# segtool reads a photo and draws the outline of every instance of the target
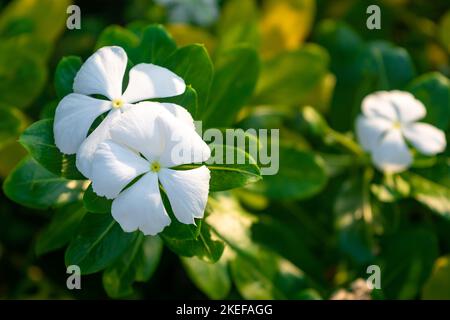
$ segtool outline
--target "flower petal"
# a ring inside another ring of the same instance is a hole
[[[56,109],[54,121],[54,130],[55,144],[62,153],[69,154],[75,154],[86,137],[90,127],[97,117],[111,108],[110,102],[79,94],[72,93],[63,98],[58,105]]]
[[[145,175],[134,184],[121,193],[112,203],[112,216],[121,226],[124,231],[131,232],[140,229],[146,235],[155,235],[162,231],[167,226],[170,224],[170,219],[164,207],[159,189],[158,178],[155,173],[150,172]]]
[[[396,111],[393,105],[390,100],[390,93],[386,91],[380,91],[369,95],[364,98],[362,102],[362,110],[364,115],[369,118],[377,117],[386,119],[387,120],[395,121],[399,119]]]
[[[392,127],[392,122],[383,118],[370,118],[360,115],[356,121],[356,132],[358,140],[365,151],[371,151],[379,142],[383,134]]]
[[[208,197],[209,188],[210,172],[206,166],[202,166],[198,168],[190,170],[180,170],[162,169],[158,174],[160,180],[165,190],[168,197],[175,216],[181,222],[187,224],[194,224],[195,222],[194,218],[201,218],[203,217]]]
[[[160,132],[164,147],[159,156],[159,160],[163,167],[169,168],[184,164],[197,163],[203,162],[209,159],[211,152],[207,144],[202,139],[198,133],[191,127],[179,121],[174,121],[174,117],[166,113],[162,113],[157,117],[155,124],[158,128],[158,132]]]
[[[412,162],[412,156],[405,142],[400,130],[396,129],[393,129],[388,131],[380,141],[378,145],[373,148],[372,153],[372,158],[375,164],[380,170],[393,173],[402,171],[408,168]]]
[[[156,65],[142,63],[135,66],[130,70],[128,86],[124,93],[122,98],[127,102],[132,103],[153,98],[161,98],[175,96],[182,94],[186,88],[184,80],[182,79],[174,73],[167,69]]]
[[[428,155],[433,155],[444,151],[446,147],[446,140],[444,132],[429,124],[425,123],[414,123],[403,127],[403,133],[406,138],[417,150],[423,154]]]
[[[183,107],[176,104],[170,103],[161,103],[145,101],[144,102],[140,102],[134,105],[137,106],[141,106],[149,108],[158,108],[158,111],[164,112],[168,112],[174,116],[187,125],[191,127],[195,130],[195,126],[194,121],[191,114],[184,108]]]
[[[79,148],[77,152],[76,159],[76,165],[78,169],[85,177],[90,178],[91,172],[91,164],[93,156],[99,144],[105,140],[110,138],[110,128],[121,116],[120,110],[115,109],[110,111],[106,117],[99,125],[84,141]]]
[[[426,114],[426,109],[422,102],[416,99],[411,93],[402,91],[395,90],[390,92],[388,98],[394,106],[398,115],[400,121],[403,123],[413,122],[423,118]]]
[[[188,125],[172,115],[167,108],[158,103],[153,102],[139,103],[125,112],[124,112],[120,120],[115,123],[114,128],[111,129],[111,135],[112,139],[142,153],[149,162],[159,160],[164,167],[172,167],[181,164],[206,161],[210,156],[210,149],[196,132],[192,124]]]
[[[93,156],[91,177],[93,190],[100,196],[104,196],[109,199],[114,199],[133,179],[142,174],[149,171],[149,163],[137,154],[129,149],[110,140],[107,140],[100,144]]]
[[[122,83],[127,64],[127,56],[125,52],[121,47],[115,46],[111,46],[109,47],[104,47],[98,50],[85,61],[75,77],[73,86],[74,92],[87,95],[100,94],[107,97],[111,100],[120,98],[122,94]]]

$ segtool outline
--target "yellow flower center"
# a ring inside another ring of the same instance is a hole
[[[155,161],[151,163],[150,168],[151,171],[156,173],[160,171],[161,167],[160,163],[157,161]]]
[[[393,124],[393,128],[396,129],[400,129],[401,127],[401,123],[399,121],[395,121]]]
[[[124,103],[121,99],[114,99],[113,101],[112,99],[112,104],[113,108],[116,108],[117,109],[122,107]]]

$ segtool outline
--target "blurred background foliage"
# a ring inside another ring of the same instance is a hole
[[[207,223],[228,246],[217,264],[206,263],[196,258],[180,258],[170,250],[163,249],[157,237],[142,246],[152,258],[146,277],[151,280],[114,292],[115,269],[82,277],[82,290],[67,291],[63,250],[46,253],[34,246],[39,237],[51,239],[51,217],[57,214],[61,221],[80,222],[85,213],[76,196],[85,186],[63,181],[16,187],[25,190],[20,201],[29,207],[19,206],[0,193],[0,298],[101,298],[127,295],[136,298],[182,298],[315,299],[345,296],[335,294],[341,290],[350,294],[357,279],[367,277],[366,266],[377,263],[382,269],[382,289],[368,293],[373,299],[450,299],[450,166],[448,146],[445,154],[431,159],[418,159],[408,174],[385,177],[355,160],[360,151],[352,140],[353,124],[363,97],[376,90],[402,89],[412,92],[427,105],[427,121],[446,131],[449,140],[450,94],[450,33],[450,6],[448,0],[383,0],[371,2],[381,7],[382,30],[366,29],[367,2],[356,0],[263,0],[183,1],[169,0],[75,1],[82,13],[81,30],[66,30],[68,0],[15,0],[0,2],[0,180],[4,180],[26,153],[17,138],[35,120],[51,117],[60,95],[54,85],[54,71],[61,57],[75,55],[87,58],[97,47],[122,40],[125,46],[135,42],[143,27],[151,23],[164,24],[179,46],[195,43],[204,43],[214,64],[216,75],[231,74],[240,68],[250,68],[258,58],[244,48],[255,48],[259,55],[259,77],[253,95],[247,97],[238,78],[234,83],[212,83],[210,111],[202,116],[207,127],[280,128],[280,172],[248,187],[217,195],[209,202]],[[13,175],[26,175],[46,181],[53,174],[27,160]],[[235,94],[224,100],[219,97],[223,86]],[[50,241],[56,250],[65,244]],[[65,196],[54,200],[53,194]]]

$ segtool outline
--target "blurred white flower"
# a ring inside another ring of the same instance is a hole
[[[406,142],[408,142],[420,152],[425,155],[433,155],[445,150],[446,145],[446,141],[444,132],[427,123],[416,122],[426,116],[426,110],[423,104],[410,93],[401,91],[380,91],[365,97],[362,103],[362,114],[356,119],[356,131],[359,142],[365,150],[371,153],[373,161],[376,167],[385,172],[389,172],[393,173],[405,170],[412,164],[413,158]]]
[[[162,107],[148,105],[156,103],[143,102],[128,111],[116,122],[110,133],[111,138],[100,144],[94,155],[92,165],[92,188],[97,194],[114,200],[112,204],[112,216],[121,226],[124,231],[131,232],[139,229],[146,235],[154,235],[162,231],[171,222],[163,203],[159,187],[160,182],[167,196],[176,218],[184,224],[193,224],[195,218],[203,218],[209,190],[210,171],[205,165],[189,170],[173,169],[179,165],[206,161],[210,156],[210,149],[193,128],[189,119],[181,120]],[[133,180],[135,183],[126,188]]]
[[[92,156],[96,149],[98,144],[109,137],[109,130],[113,122],[119,118],[121,114],[136,102],[154,98],[161,98],[179,95],[185,91],[185,84],[183,80],[168,69],[151,64],[142,63],[132,67],[129,73],[129,81],[126,90],[122,92],[122,86],[127,63],[127,55],[121,47],[114,46],[101,48],[86,60],[74,79],[73,89],[74,93],[69,94],[61,100],[56,110],[54,122],[54,129],[55,143],[61,152],[67,154],[77,153],[76,164],[81,173],[90,178]],[[98,117],[107,112],[106,116],[94,131],[88,136],[89,129]],[[96,95],[101,97],[92,97]]]
[[[168,18],[170,22],[179,23],[188,23],[192,22],[199,25],[203,26],[207,26],[213,23],[218,18],[219,12],[217,0],[156,0],[155,2],[167,8],[169,17]]]

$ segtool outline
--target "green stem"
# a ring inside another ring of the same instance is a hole
[[[364,158],[365,154],[361,147],[353,140],[343,134],[336,131],[332,129],[328,129],[326,133],[326,136],[330,138],[333,142],[338,144],[346,149],[360,158]]]

